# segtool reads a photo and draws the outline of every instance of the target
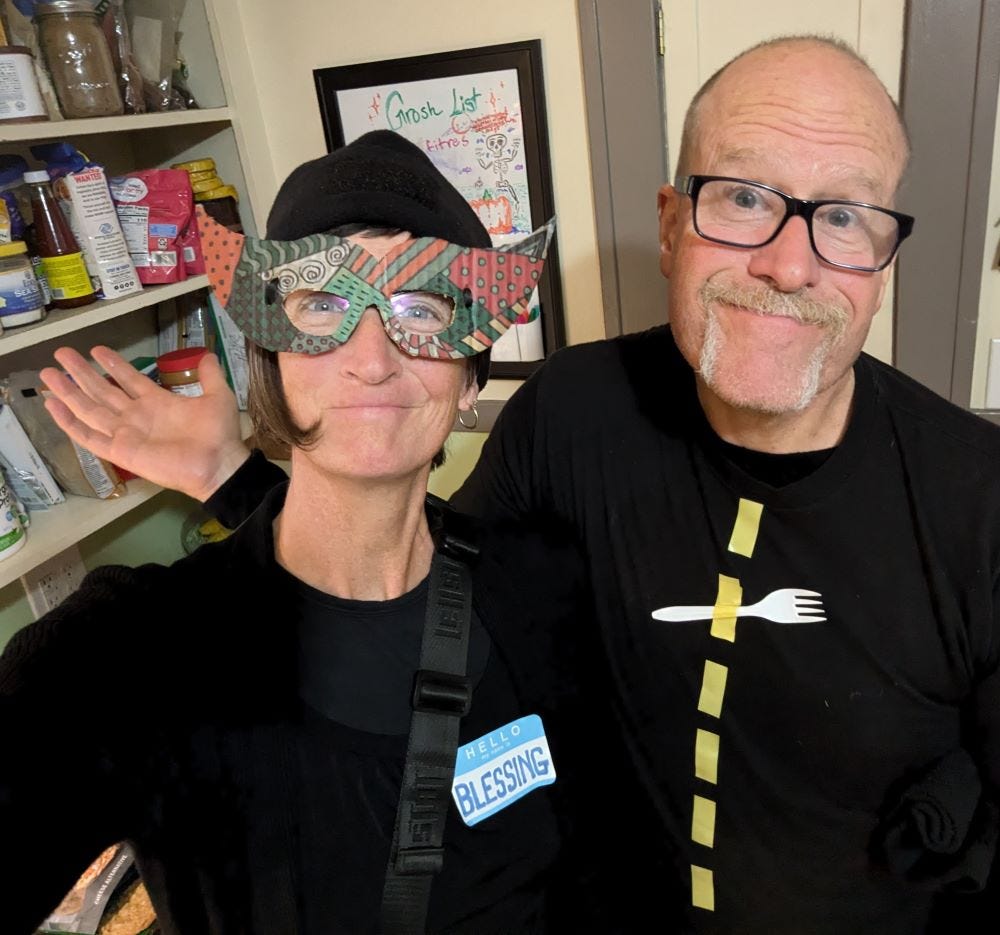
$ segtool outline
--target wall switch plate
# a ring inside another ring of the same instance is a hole
[[[58,605],[78,588],[86,573],[78,547],[73,545],[50,559],[38,565],[20,578],[28,598],[29,604],[36,620]]]
[[[1000,338],[993,338],[990,342],[990,349],[987,375],[985,408],[991,410],[1000,410]]]

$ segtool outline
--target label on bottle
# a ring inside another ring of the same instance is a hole
[[[52,294],[45,273],[42,259],[37,256],[31,256],[30,259],[42,296],[44,305],[47,306],[51,304],[52,300]]]
[[[38,283],[30,267],[26,264],[19,268],[0,273],[0,317],[36,310],[41,310],[45,303]]]
[[[167,387],[171,392],[178,395],[189,397],[195,397],[202,396],[204,392],[201,382],[196,381],[191,383],[174,385]]]
[[[54,300],[73,299],[93,294],[93,289],[89,275],[81,253],[77,252],[60,256],[42,258],[42,266]]]

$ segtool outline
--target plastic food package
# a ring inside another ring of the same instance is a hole
[[[101,499],[117,498],[125,494],[125,487],[114,466],[72,441],[56,424],[43,405],[47,392],[37,371],[14,371],[7,379],[7,401],[31,441],[62,489],[73,494]]]
[[[139,879],[133,852],[127,844],[119,844],[108,848],[95,859],[60,904],[43,923],[39,930],[43,933],[81,933],[85,935],[143,935],[152,931],[155,921],[155,913],[146,891]]]
[[[24,172],[28,170],[27,162],[23,157],[14,155],[0,155],[0,201],[4,202],[0,206],[7,221],[0,218],[0,243],[9,243],[15,240],[23,240],[26,224],[16,194],[17,189],[22,185]]]
[[[142,285],[133,264],[110,192],[103,167],[92,162],[67,142],[30,147],[32,154],[44,161],[53,185],[53,192],[83,253],[90,278],[98,294],[108,298],[117,298],[142,291]]]
[[[182,235],[190,223],[193,211],[193,198],[187,174],[181,170],[163,169],[149,169],[110,179],[111,193],[132,259],[141,282],[145,285],[184,281],[187,277],[183,256]]]
[[[105,7],[102,24],[112,55],[126,114],[144,113],[146,109],[143,91],[143,82],[142,75],[134,57],[123,0],[105,0]]]
[[[172,78],[177,56],[177,32],[185,0],[126,0],[125,7],[134,58],[142,75],[145,101],[148,111],[162,111],[172,109]]]

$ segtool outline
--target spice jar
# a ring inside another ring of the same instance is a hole
[[[5,328],[41,321],[46,315],[45,300],[35,275],[31,261],[28,257],[26,243],[19,241],[15,241],[8,244],[0,245],[0,322]]]
[[[204,390],[198,379],[197,370],[201,360],[209,350],[204,346],[184,348],[161,355],[157,358],[157,366],[160,384],[174,393],[186,396],[201,396]]]
[[[195,202],[202,205],[208,215],[221,225],[236,233],[243,234],[243,228],[238,211],[238,195],[235,188],[229,184],[207,191],[194,194]]]
[[[87,0],[51,0],[35,4],[35,17],[42,54],[51,76],[63,115],[68,118],[83,118],[123,114],[124,108],[109,45],[92,3]]]

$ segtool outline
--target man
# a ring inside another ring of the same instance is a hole
[[[979,887],[990,867],[988,801],[980,802],[980,781],[995,795],[1000,779],[998,575],[1000,571],[1000,433],[860,352],[910,221],[891,209],[907,155],[907,141],[892,101],[868,67],[835,42],[788,38],[742,54],[706,84],[687,116],[677,184],[659,191],[661,267],[670,284],[670,327],[559,352],[506,406],[474,473],[455,499],[462,508],[521,517],[548,513],[572,524],[584,541],[624,731],[687,890],[682,928],[702,932],[781,933],[924,932],[939,889]],[[937,819],[956,824],[947,842],[920,840],[917,831],[931,787],[946,804]]]
[[[597,766],[636,773],[656,816],[650,829],[669,863],[652,898],[682,887],[681,905],[661,912],[658,929],[706,933],[873,933],[926,931],[945,891],[981,888],[991,868],[995,839],[994,800],[1000,783],[1000,641],[997,584],[1000,579],[1000,433],[860,352],[910,220],[891,206],[907,157],[906,135],[883,85],[850,50],[827,40],[792,38],[764,44],[736,58],[702,88],[688,115],[677,183],[659,192],[661,265],[670,282],[670,326],[558,352],[508,403],[472,476],[455,498],[460,507],[496,518],[554,518],[573,527],[585,545],[611,685],[593,685],[612,697],[629,748],[630,762]],[[650,895],[639,883],[616,898],[631,903]],[[239,473],[223,490],[238,504]],[[649,870],[647,857],[633,862],[636,876]]]

